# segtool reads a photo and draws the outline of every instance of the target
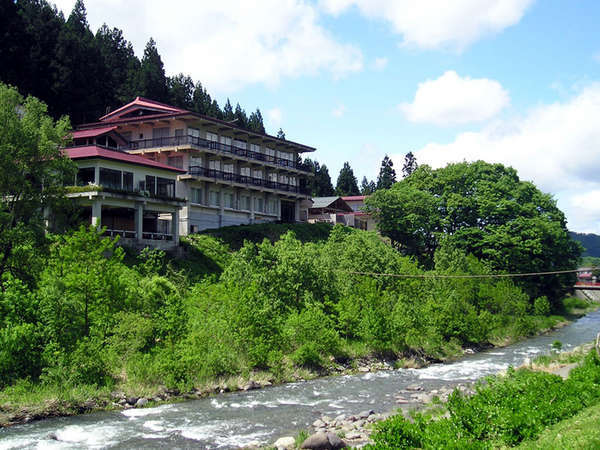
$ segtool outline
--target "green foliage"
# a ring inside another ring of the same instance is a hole
[[[582,366],[573,370],[571,375],[565,382],[558,376],[545,373],[510,369],[505,376],[490,377],[477,385],[475,395],[466,396],[457,390],[450,396],[447,405],[449,417],[436,420],[421,414],[416,414],[412,423],[400,415],[391,418],[378,425],[376,433],[372,436],[375,444],[367,447],[376,449],[429,448],[494,448],[502,445],[513,446],[523,441],[534,439],[548,426],[570,417],[586,407],[600,403],[600,362],[593,351],[586,358]]]
[[[544,316],[548,315],[550,312],[550,304],[546,296],[542,296],[535,299],[533,304],[533,308],[534,312],[535,315]]]
[[[385,156],[381,164],[380,171],[377,180],[377,185],[376,189],[389,189],[396,181],[396,174],[393,168],[393,163],[391,159],[386,155]]]
[[[515,170],[501,165],[480,161],[473,163],[456,163],[435,171],[427,166],[421,166],[409,176],[387,190],[378,191],[366,200],[367,209],[376,218],[381,233],[391,239],[393,244],[406,255],[415,255],[424,267],[432,267],[435,251],[441,247],[455,248],[486,262],[495,271],[511,273],[539,272],[574,269],[578,262],[580,246],[569,238],[564,215],[556,206],[556,202],[550,195],[542,193],[532,183],[520,181]],[[574,283],[574,275],[545,276],[543,282],[535,278],[523,278],[518,282],[532,298],[546,295],[552,307],[558,309],[560,299]]]
[[[345,162],[339,174],[337,181],[335,190],[335,194],[339,196],[353,196],[360,195],[357,179],[353,172],[353,171],[348,162]]]

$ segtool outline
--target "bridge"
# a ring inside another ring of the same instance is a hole
[[[573,286],[575,297],[585,300],[590,300],[596,302],[600,302],[600,283],[598,283],[583,281],[585,282],[578,282]]]

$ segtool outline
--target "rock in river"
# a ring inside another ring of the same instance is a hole
[[[335,433],[331,433],[317,432],[312,435],[303,442],[301,446],[302,449],[323,450],[333,450],[345,448],[348,445],[338,437]]]

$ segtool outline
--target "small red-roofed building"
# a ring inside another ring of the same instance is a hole
[[[368,213],[364,212],[365,200],[367,196],[360,195],[362,196],[345,196],[341,198],[351,207],[352,211],[353,212],[348,215],[352,216],[352,219],[348,218],[347,221],[354,221],[354,227],[357,228],[370,231],[376,231],[376,224],[374,220]]]

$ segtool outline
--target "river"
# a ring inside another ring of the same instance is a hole
[[[471,381],[523,363],[525,358],[549,352],[553,341],[562,342],[564,351],[593,340],[600,329],[600,311],[595,311],[563,328],[504,348],[494,349],[465,357],[453,363],[432,365],[422,369],[401,369],[347,376],[328,377],[305,382],[291,383],[253,391],[229,393],[202,399],[144,409],[134,409],[112,412],[102,412],[79,416],[50,419],[0,430],[0,449],[131,448],[235,448],[257,442],[267,445],[283,435],[294,435],[301,429],[308,428],[312,422],[323,415],[356,414],[367,409],[384,412],[398,408],[393,395],[409,385],[417,383],[427,391]]]

